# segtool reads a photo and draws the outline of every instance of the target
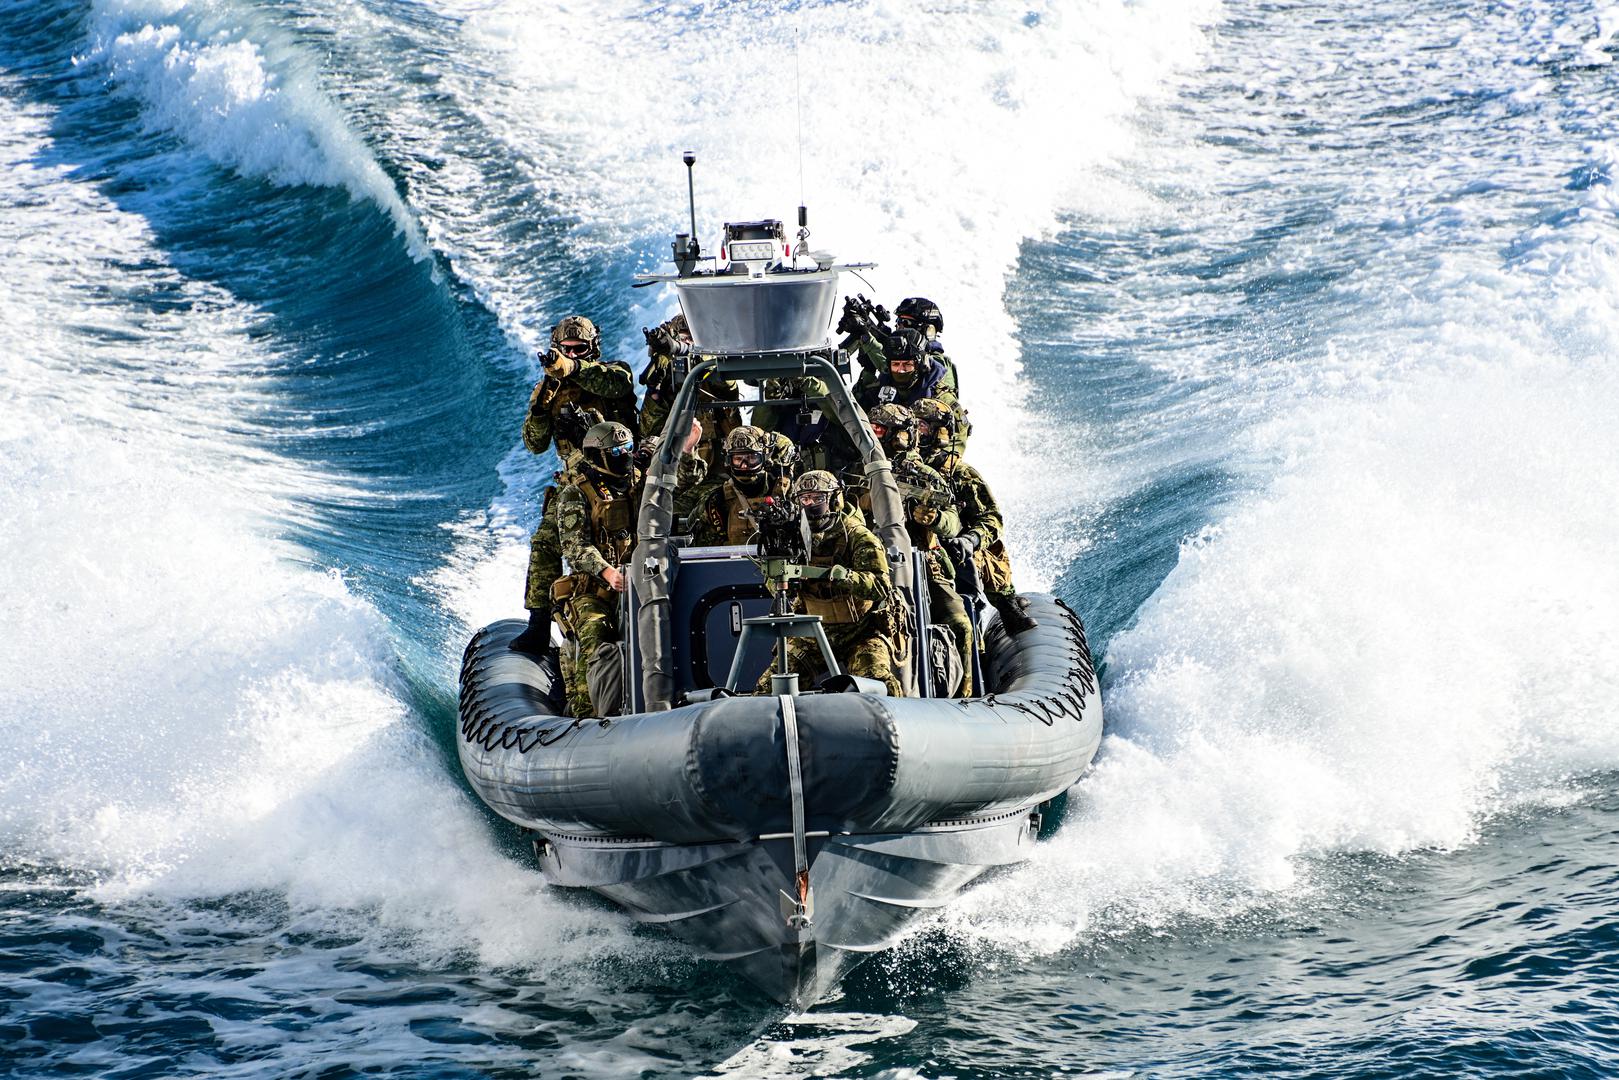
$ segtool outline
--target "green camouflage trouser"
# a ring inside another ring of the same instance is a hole
[[[529,611],[552,611],[552,585],[563,575],[562,555],[556,513],[556,501],[553,489],[546,493],[544,515],[532,536],[525,597],[525,606]]]
[[[963,600],[954,585],[954,574],[941,551],[929,551],[927,558],[930,611],[934,622],[947,626],[955,636],[963,668],[963,681],[959,697],[973,697],[972,674],[972,653],[974,646],[973,624]]]
[[[619,606],[616,598],[602,598],[587,594],[576,594],[568,599],[568,619],[578,651],[567,681],[570,712],[577,717],[600,717],[605,713],[591,701],[587,679],[588,667],[602,643],[618,641],[617,615]]]
[[[982,581],[984,592],[987,596],[1009,597],[1016,594],[1009,555],[1002,540],[997,541],[975,552],[974,557]]]
[[[891,651],[886,637],[877,630],[867,627],[867,619],[852,627],[828,627],[828,637],[834,653],[845,673],[881,681],[887,686],[889,696],[902,696],[902,688],[892,669]],[[808,689],[827,672],[816,638],[795,637],[788,640],[789,669],[799,675],[801,688]],[[760,679],[756,692],[769,693],[773,664]]]

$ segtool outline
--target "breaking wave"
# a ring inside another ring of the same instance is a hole
[[[953,916],[967,938],[1044,951],[1063,949],[1085,934],[1155,927],[1192,917],[1227,921],[1258,907],[1354,892],[1330,858],[1356,852],[1392,856],[1467,845],[1503,810],[1582,799],[1591,779],[1619,768],[1619,628],[1619,579],[1608,551],[1619,512],[1619,441],[1609,417],[1619,384],[1608,358],[1619,345],[1619,240],[1611,132],[1586,103],[1563,106],[1532,69],[1506,73],[1465,52],[1432,61],[1489,81],[1449,91],[1518,126],[1509,137],[1464,111],[1454,127],[1484,133],[1448,144],[1417,191],[1407,175],[1366,170],[1354,152],[1312,163],[1311,176],[1340,195],[1320,219],[1344,250],[1370,245],[1348,274],[1311,281],[1280,251],[1266,261],[1266,288],[1241,287],[1298,324],[1296,352],[1268,365],[1239,356],[1206,388],[1207,415],[1230,421],[1224,395],[1263,393],[1263,409],[1225,436],[1225,465],[1243,479],[1202,530],[1182,541],[1178,564],[1106,649],[1108,737],[1096,770],[1076,789],[1069,823],[1029,870],[983,890]],[[1498,13],[1468,40],[1482,55],[1522,38],[1521,20],[1546,37],[1542,62],[1571,58],[1572,79],[1583,79],[1612,36],[1612,11],[1547,18],[1544,13]],[[1305,105],[1279,69],[1268,86],[1241,69],[1252,96],[1320,124],[1330,101],[1354,110],[1362,94],[1388,109],[1427,86],[1361,86],[1345,63],[1342,88]],[[1265,210],[1310,219],[1287,175],[1260,200]],[[1546,113],[1563,128],[1592,125],[1584,144],[1523,138]],[[1505,228],[1495,195],[1540,203],[1529,223]],[[1487,151],[1502,158],[1488,186],[1470,172]],[[1334,63],[1301,48],[1302,70]],[[1410,56],[1419,42],[1404,40],[1390,52]]]

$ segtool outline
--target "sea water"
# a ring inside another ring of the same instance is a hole
[[[0,752],[0,1072],[20,1076],[1298,1076],[1611,1075],[1618,1069],[1619,571],[1611,552],[1619,517],[1619,7],[1606,3],[1084,1],[1002,8],[893,2],[673,4],[341,0],[18,0],[0,8]],[[674,310],[669,291],[627,289],[685,222],[683,148],[696,148],[699,228],[809,207],[814,246],[880,265],[848,290],[938,301],[975,425],[970,453],[1006,509],[1020,587],[1053,589],[1084,615],[1102,664],[1109,730],[1098,759],[1030,864],[986,881],[808,1013],[787,1016],[725,972],[601,902],[546,887],[519,836],[471,797],[454,762],[454,670],[471,628],[519,612],[527,536],[555,461],[530,455],[516,438],[538,346],[561,314],[589,313],[614,356],[638,357],[640,331]]]

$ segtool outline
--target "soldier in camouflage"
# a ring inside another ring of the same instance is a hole
[[[525,444],[532,453],[542,454],[555,442],[559,459],[566,462],[579,447],[560,421],[566,410],[592,408],[607,420],[619,422],[633,429],[637,422],[633,375],[626,365],[601,361],[600,333],[590,319],[573,314],[553,327],[550,350],[541,358],[545,373],[532,392],[522,431]]]
[[[562,552],[556,517],[556,497],[560,487],[572,482],[571,473],[578,463],[579,455],[576,450],[553,475],[552,483],[542,493],[542,519],[532,535],[525,594],[525,607],[529,613],[529,626],[510,643],[510,647],[537,657],[545,655],[550,649],[553,608],[551,591],[555,581],[562,576]],[[602,422],[603,416],[594,408],[569,405],[559,413],[557,445],[577,446],[591,426]],[[568,658],[563,656],[564,669],[569,667]]]
[[[1037,623],[1028,613],[1028,601],[1016,593],[1009,558],[1002,539],[1003,524],[997,503],[979,472],[964,462],[955,447],[956,412],[943,402],[925,398],[912,408],[918,424],[920,448],[925,460],[952,485],[961,519],[961,530],[957,536],[941,542],[956,568],[964,570],[970,559],[982,580],[984,596],[1000,615],[1003,627],[1014,636],[1035,627]]]
[[[621,568],[635,545],[633,493],[638,479],[633,459],[634,441],[628,426],[608,421],[591,428],[584,438],[578,465],[556,499],[558,531],[571,574],[558,579],[552,591],[569,638],[575,645],[575,677],[568,686],[569,712],[576,716],[605,716],[617,703],[593,702],[581,675],[600,660],[601,647],[618,642],[618,595],[626,586]]]
[[[607,420],[590,428],[555,501],[558,532],[570,573],[556,581],[552,589],[554,608],[575,651],[573,675],[567,682],[568,706],[572,716],[610,716],[620,705],[619,701],[593,701],[588,675],[592,667],[604,663],[603,646],[614,647],[619,640],[619,595],[627,587],[623,567],[637,543],[635,527],[643,476],[636,463],[634,439],[628,426]],[[689,470],[697,460],[692,452],[701,437],[702,427],[695,423],[682,446],[681,467]]]
[[[847,673],[884,682],[891,696],[900,696],[903,690],[894,672],[895,642],[890,641],[892,592],[888,560],[877,537],[843,510],[842,486],[833,474],[817,470],[805,473],[792,484],[791,497],[804,510],[812,530],[811,566],[827,569],[826,576],[803,582],[794,603],[798,613],[820,615],[835,657]],[[827,670],[814,638],[789,638],[788,657],[790,668],[809,686]],[[760,680],[760,692],[768,692],[770,671]]]
[[[725,439],[722,459],[724,471],[718,479],[696,488],[687,500],[677,495],[677,505],[690,505],[693,543],[700,546],[750,543],[757,529],[756,516],[767,499],[785,500],[791,480],[792,443],[783,436],[750,425],[734,428]],[[685,471],[678,477],[681,488],[689,487],[695,479]]]
[[[972,654],[974,647],[973,622],[955,585],[955,573],[940,543],[959,534],[961,523],[950,482],[923,461],[917,448],[918,426],[914,415],[903,406],[891,403],[873,407],[867,417],[891,464],[892,473],[900,489],[907,518],[906,527],[913,547],[923,553],[928,572],[929,608],[935,621],[949,628],[955,638],[964,674],[959,696],[972,697]],[[870,492],[862,495],[862,507],[870,517]]]
[[[639,378],[646,388],[640,419],[639,431],[643,439],[661,433],[678,392],[674,382],[675,355],[689,354],[692,340],[685,315],[679,314],[646,334],[650,361]],[[738,410],[722,408],[703,411],[710,418],[704,425],[704,436],[697,449],[697,453],[712,471],[720,466],[719,455],[725,436],[742,423]],[[704,375],[697,391],[699,403],[739,401],[739,389],[734,381],[722,379],[710,372]]]

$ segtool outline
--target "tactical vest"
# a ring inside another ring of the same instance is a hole
[[[764,495],[753,497],[744,494],[728,478],[710,498],[706,512],[711,526],[717,531],[723,528],[727,543],[733,545],[747,544],[754,538],[757,528],[757,514],[767,496],[782,500],[785,496],[786,481],[781,480],[767,487]]]
[[[558,448],[559,456],[565,461],[580,447],[558,437],[556,431],[558,417],[564,407],[571,404],[584,408],[592,408],[601,414],[604,420],[624,423],[634,429],[636,422],[633,397],[627,403],[621,399],[607,399],[586,390],[571,376],[561,381],[548,376],[542,381],[535,407],[544,411],[551,421],[552,437]]]
[[[588,503],[593,543],[606,559],[616,566],[627,562],[636,544],[635,523],[637,506],[634,497],[634,484],[625,492],[617,492],[599,485],[596,481],[586,478],[578,484]]]
[[[873,601],[860,599],[847,595],[833,595],[831,585],[823,580],[806,581],[800,589],[799,606],[804,614],[820,616],[825,624],[831,626],[852,624],[860,621],[877,606]],[[809,565],[825,568],[841,563],[846,565],[850,546],[848,540],[847,523],[840,523],[836,544],[828,544],[824,550],[813,554]]]
[[[728,544],[746,544],[756,530],[756,513],[758,504],[752,499],[748,497],[728,481],[722,488],[722,493],[730,505],[726,523]]]
[[[565,440],[557,434],[557,419],[566,405],[583,403],[587,407],[600,407],[594,396],[587,393],[571,379],[561,380],[548,377],[543,381],[535,406],[547,415],[551,422],[551,436],[557,448],[559,457],[564,461],[580,448],[569,440]]]

